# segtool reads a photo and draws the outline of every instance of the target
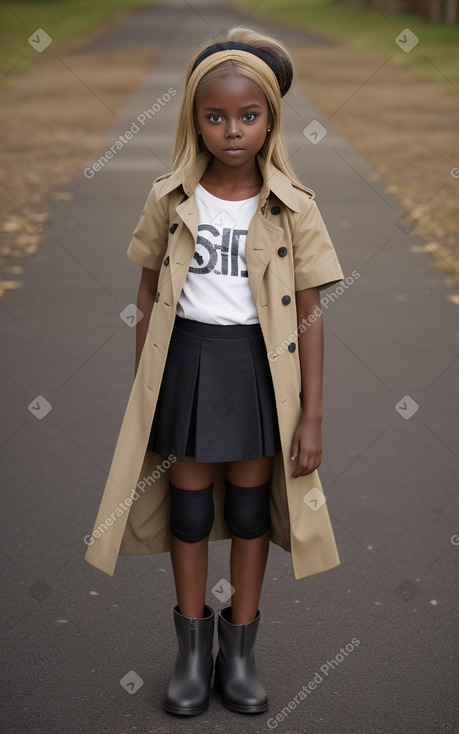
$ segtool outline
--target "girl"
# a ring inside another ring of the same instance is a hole
[[[302,185],[289,166],[282,134],[281,99],[292,82],[292,64],[287,50],[275,40],[244,28],[231,29],[224,41],[203,47],[190,62],[178,124],[171,173],[156,179],[127,251],[130,258],[143,267],[137,304],[142,316],[137,324],[136,375],[93,534],[88,539],[87,561],[111,575],[119,553],[152,553],[170,550],[177,598],[173,614],[179,649],[164,700],[165,711],[175,714],[200,714],[208,708],[210,682],[214,666],[212,654],[214,610],[205,603],[208,561],[208,541],[231,537],[231,586],[224,578],[213,588],[216,597],[232,602],[218,613],[219,650],[215,662],[215,686],[227,708],[242,713],[260,713],[268,709],[268,697],[255,671],[254,644],[260,619],[259,602],[270,540],[291,552],[297,579],[340,564],[317,470],[321,460],[323,332],[319,290],[341,280],[343,273],[311,190]]]

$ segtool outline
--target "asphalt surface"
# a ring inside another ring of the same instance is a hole
[[[83,537],[91,532],[133,378],[134,332],[119,315],[135,298],[141,270],[126,257],[126,249],[154,177],[168,171],[168,156],[187,62],[195,45],[215,30],[240,23],[241,15],[220,3],[165,1],[141,11],[93,43],[100,49],[146,42],[162,45],[160,57],[117,118],[98,154],[85,163],[66,188],[73,195],[51,209],[51,226],[37,253],[27,259],[23,289],[9,292],[0,300],[3,392],[1,418],[2,554],[2,693],[1,734],[97,733],[178,734],[185,732],[265,732],[335,734],[417,734],[458,731],[454,646],[457,641],[457,598],[454,565],[459,555],[457,509],[458,460],[457,389],[458,341],[457,308],[447,301],[444,277],[432,271],[427,255],[412,254],[409,247],[420,242],[399,225],[404,212],[365,162],[311,104],[299,87],[294,85],[284,104],[288,145],[297,174],[313,189],[350,284],[325,310],[326,337],[324,455],[320,472],[341,558],[339,568],[295,582],[289,554],[272,544],[260,606],[262,617],[256,651],[259,673],[270,695],[270,712],[252,718],[226,711],[213,690],[209,712],[194,718],[171,717],[162,711],[162,698],[176,652],[172,615],[175,598],[169,554],[120,557],[112,579],[85,563]],[[92,179],[83,173],[170,86],[178,91]],[[221,578],[229,578],[229,541],[211,544],[207,601],[217,610],[224,606],[210,591]],[[313,145],[301,131],[315,119],[328,130],[321,142]],[[312,42],[302,32],[276,29],[285,43]],[[304,685],[308,691],[305,701],[297,698]]]

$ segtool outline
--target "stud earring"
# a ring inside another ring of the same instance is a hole
[[[271,132],[271,128],[268,128],[267,131],[269,134]]]

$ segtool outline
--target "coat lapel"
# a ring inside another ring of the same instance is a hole
[[[175,261],[178,268],[174,273],[172,280],[172,285],[174,300],[175,304],[177,302],[183,287],[188,271],[189,267],[195,251],[195,245],[197,238],[199,219],[199,214],[196,200],[193,194],[177,206],[175,211],[182,220],[186,228],[177,242],[177,257]]]

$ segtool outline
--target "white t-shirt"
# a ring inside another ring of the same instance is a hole
[[[251,220],[257,209],[259,196],[237,201],[229,201],[218,198],[209,193],[202,185],[198,184],[195,191],[199,212],[199,226],[195,252],[177,304],[177,314],[181,317],[206,323],[225,325],[258,323],[259,320],[248,277],[245,248],[247,231]]]

